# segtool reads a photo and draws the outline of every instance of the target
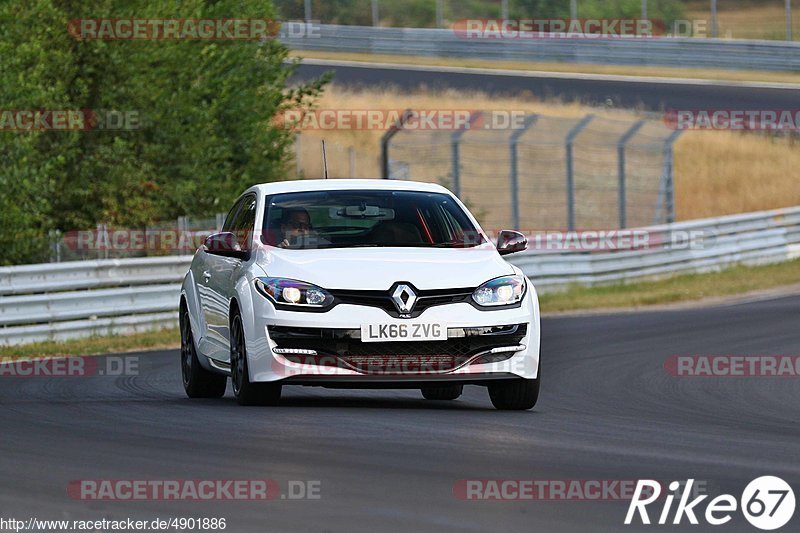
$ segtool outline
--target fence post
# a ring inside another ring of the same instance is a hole
[[[666,207],[667,223],[673,223],[675,219],[674,192],[674,144],[683,132],[682,130],[677,130],[671,134],[667,141],[667,156],[666,161],[667,165],[666,182]]]
[[[575,18],[576,20],[578,16],[577,13],[577,0],[571,0],[570,5],[570,18],[574,20]]]
[[[414,115],[414,112],[410,109],[406,109],[396,124],[392,125],[383,136],[381,140],[381,170],[383,179],[390,179],[389,158],[389,145],[393,136],[403,128],[408,119]]]
[[[785,5],[786,27],[786,41],[793,41],[792,14],[791,0],[785,0]]]
[[[569,231],[575,231],[574,194],[575,194],[574,185],[573,150],[573,145],[575,138],[593,119],[594,115],[590,114],[586,116],[575,126],[568,132],[565,143],[566,153],[566,172],[567,206],[567,226]]]
[[[674,163],[674,155],[673,146],[678,137],[684,132],[681,130],[676,130],[664,141],[663,154],[663,169],[659,187],[658,199],[654,219],[654,224],[659,224],[660,222],[662,207],[666,212],[666,223],[672,223],[675,221],[674,208],[674,181],[673,177]]]
[[[501,0],[501,17],[504,21],[509,19],[509,0]]]
[[[301,136],[299,133],[294,136],[294,145],[296,174],[296,178],[300,180],[301,174],[301,154],[300,150],[301,146]]]
[[[718,37],[718,30],[717,7],[717,0],[711,0],[711,13],[712,35],[713,39]]]
[[[536,113],[526,117],[521,128],[513,132],[509,139],[510,155],[510,188],[512,211],[512,229],[520,229],[519,196],[518,163],[518,143],[519,139],[529,128],[535,124],[539,117]]]
[[[48,233],[49,238],[50,250],[50,262],[61,262],[61,236],[59,230],[51,229]]]
[[[373,26],[377,28],[380,24],[379,15],[379,9],[378,0],[372,0],[372,14]]]
[[[618,190],[619,214],[619,228],[623,229],[627,227],[627,209],[626,186],[626,171],[625,148],[630,139],[638,132],[641,127],[645,124],[646,120],[643,119],[637,122],[622,135],[618,142],[618,177],[619,181]]]
[[[460,171],[460,141],[464,134],[471,129],[472,124],[482,115],[482,112],[478,111],[470,114],[469,123],[464,127],[456,131],[451,134],[451,158],[452,180],[452,187],[454,194],[459,198],[461,194]]]
[[[221,231],[225,221],[225,216],[227,216],[223,213],[216,213],[215,217],[216,229],[217,232]]]
[[[306,23],[310,23],[312,15],[311,0],[305,0],[304,5],[304,9],[305,19]]]
[[[108,258],[108,248],[109,238],[106,224],[97,224],[97,235],[94,243],[98,243],[102,242],[102,248],[106,249],[101,251],[101,246],[99,245],[96,246],[96,258],[99,259]]]
[[[641,18],[642,20],[646,20],[648,16],[648,0],[642,0],[641,3]]]
[[[441,28],[443,25],[443,13],[442,0],[435,0],[435,8],[436,24],[436,28]]]

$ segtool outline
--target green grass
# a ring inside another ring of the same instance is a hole
[[[566,291],[539,295],[543,314],[570,311],[641,307],[699,300],[707,298],[728,296],[792,285],[800,284],[800,259],[778,264],[754,267],[739,266],[716,273],[684,275],[658,281],[618,284],[591,288],[575,286]],[[98,337],[62,342],[47,342],[21,346],[0,348],[0,358],[12,358],[40,356],[79,356],[150,350],[179,348],[179,334],[176,328],[122,336]]]
[[[682,275],[667,279],[655,281],[624,284],[617,284],[591,288],[574,286],[567,291],[540,295],[540,304],[543,313],[597,309],[609,309],[625,307],[645,307],[651,305],[666,304],[699,300],[706,298],[728,296],[800,283],[800,259],[772,265],[752,267],[738,266],[716,273]]]
[[[0,347],[0,360],[8,358],[64,356],[80,356],[137,351],[180,348],[180,335],[178,329],[164,329],[159,331],[145,332],[127,335],[119,335],[103,337],[95,337],[59,342],[51,341],[20,346]]]

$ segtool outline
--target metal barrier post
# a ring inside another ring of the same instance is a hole
[[[673,177],[674,163],[674,155],[673,146],[678,137],[684,132],[681,130],[676,130],[665,140],[663,150],[663,170],[659,188],[658,198],[654,220],[654,225],[660,222],[662,208],[666,210],[666,223],[672,223],[675,221],[674,206],[674,181]]]
[[[521,128],[515,131],[510,137],[509,143],[510,149],[510,181],[512,214],[512,229],[520,229],[519,198],[518,171],[518,143],[519,139],[540,117],[536,114],[526,116]]]
[[[382,179],[390,179],[389,158],[389,144],[393,136],[402,129],[409,118],[414,115],[412,109],[407,109],[400,118],[397,123],[392,126],[383,136],[381,142],[381,163]]]
[[[573,144],[575,137],[589,124],[595,115],[590,114],[583,118],[567,135],[565,143],[566,153],[566,178],[567,200],[567,226],[569,231],[575,231],[574,194]]]
[[[717,39],[718,35],[718,29],[717,6],[717,0],[711,0],[711,5],[710,9],[711,13],[712,37]]]
[[[619,182],[618,189],[619,215],[619,228],[623,229],[627,227],[627,208],[626,185],[626,170],[625,147],[629,140],[638,132],[641,127],[645,124],[646,120],[642,119],[634,124],[632,127],[627,130],[619,140],[617,145],[618,153],[618,178]]]
[[[463,128],[456,131],[451,134],[451,156],[452,188],[455,195],[459,198],[461,193],[460,174],[460,141],[464,134],[471,129],[472,124],[483,114],[479,111],[471,113],[469,123]]]
[[[666,162],[667,167],[666,178],[666,195],[667,203],[666,207],[667,223],[673,223],[675,220],[674,193],[674,144],[683,132],[682,130],[677,130],[671,134],[666,143],[667,147]]]

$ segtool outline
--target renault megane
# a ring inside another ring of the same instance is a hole
[[[391,180],[303,180],[256,185],[243,193],[228,214],[221,232],[208,237],[197,251],[181,288],[180,309],[182,378],[188,397],[223,397],[230,376],[235,399],[242,405],[269,405],[278,403],[283,385],[296,385],[353,388],[417,388],[429,400],[455,400],[469,384],[487,387],[492,404],[499,409],[531,409],[539,395],[540,341],[538,297],[530,280],[501,256],[527,249],[526,237],[514,231],[500,231],[495,246],[462,202],[442,185]]]

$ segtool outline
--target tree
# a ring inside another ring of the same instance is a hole
[[[48,227],[63,230],[90,228],[101,221],[118,227],[133,227],[182,215],[203,216],[226,210],[240,192],[255,183],[286,179],[292,133],[275,124],[273,118],[285,108],[307,108],[320,93],[327,79],[287,90],[287,82],[294,69],[285,47],[277,41],[78,40],[67,34],[68,21],[83,18],[189,19],[240,18],[273,18],[271,2],[222,0],[215,2],[194,0],[165,4],[156,0],[87,0],[83,1],[35,0],[22,8],[5,3],[0,7],[0,99],[8,109],[90,109],[101,114],[108,109],[135,115],[141,122],[139,129],[116,131],[97,128],[89,131],[1,132],[3,148],[0,158],[0,220],[21,234],[0,236],[0,265],[43,260],[47,248],[42,246]],[[19,243],[23,234],[38,245]]]

